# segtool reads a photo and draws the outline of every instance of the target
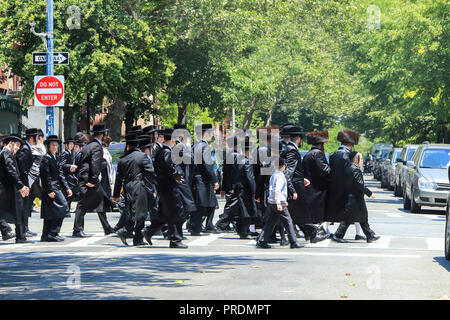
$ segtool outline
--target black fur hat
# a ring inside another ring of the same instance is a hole
[[[308,132],[306,135],[307,143],[312,145],[316,145],[320,143],[324,143],[329,142],[329,136],[328,131],[314,131],[312,132]]]
[[[353,130],[347,129],[341,129],[338,133],[337,140],[341,142],[342,143],[346,143],[354,145],[357,145],[359,141],[360,134],[357,132]]]

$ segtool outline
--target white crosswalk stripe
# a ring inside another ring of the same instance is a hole
[[[368,244],[367,248],[385,249],[389,248],[390,242],[392,237],[390,236],[382,236],[380,239],[374,242]]]
[[[102,233],[96,233],[90,237],[81,239],[82,240],[75,241],[70,243],[65,246],[69,247],[77,247],[88,246],[105,238],[107,237]]]
[[[426,238],[426,241],[428,250],[435,250],[444,251],[445,247],[445,239],[443,238]]]
[[[193,240],[194,241],[189,242],[189,246],[206,246],[210,244],[216,240],[221,236],[223,236],[223,234],[211,234],[207,236],[202,236],[197,239]]]

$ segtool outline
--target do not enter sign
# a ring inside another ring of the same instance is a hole
[[[35,76],[34,83],[34,106],[64,106],[64,76]]]

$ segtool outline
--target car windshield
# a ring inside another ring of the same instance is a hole
[[[406,160],[408,161],[411,160],[412,157],[417,148],[410,148],[408,151],[407,158]]]
[[[396,159],[400,156],[401,152],[401,150],[397,151],[393,154],[392,162],[395,163]]]
[[[421,166],[420,167],[424,168],[428,168],[445,169],[450,160],[450,148],[448,149],[428,149],[424,151],[422,159]]]

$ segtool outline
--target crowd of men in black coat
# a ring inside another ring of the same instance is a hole
[[[77,201],[72,237],[89,237],[84,231],[84,217],[87,212],[96,212],[106,235],[116,233],[123,243],[128,246],[127,238],[133,238],[133,246],[152,245],[152,236],[162,233],[170,242],[170,248],[188,248],[182,241],[184,223],[192,236],[203,236],[213,233],[236,231],[241,239],[261,239],[256,229],[264,227],[270,216],[268,197],[271,187],[270,180],[280,158],[285,166],[284,174],[287,182],[287,196],[284,214],[288,212],[296,233],[302,232],[306,240],[314,243],[330,238],[341,243],[349,224],[360,222],[368,242],[378,239],[368,225],[367,211],[363,197],[370,194],[352,163],[352,149],[358,142],[359,134],[351,130],[341,130],[337,136],[342,145],[327,161],[323,146],[329,140],[327,131],[303,132],[302,128],[291,124],[257,128],[256,138],[244,130],[237,134],[228,134],[223,148],[214,156],[223,156],[222,181],[218,180],[210,144],[216,132],[211,124],[196,125],[195,142],[190,145],[191,133],[184,125],[176,125],[172,128],[159,129],[154,126],[134,126],[126,134],[125,141],[126,147],[114,171],[107,147],[111,140],[104,124],[96,124],[90,134],[81,133],[64,141],[65,149],[59,156],[62,140],[51,134],[44,142],[42,130],[32,128],[25,131],[25,138],[13,134],[3,139],[0,155],[0,230],[4,241],[16,236],[16,243],[26,243],[28,237],[37,235],[28,230],[28,219],[31,215],[34,198],[41,198],[41,217],[44,221],[41,241],[65,241],[59,233],[64,217],[70,217],[71,201]],[[270,235],[265,235],[264,242],[288,244],[285,227],[292,228],[272,217],[270,221],[275,224]],[[215,226],[213,220],[218,204],[216,193],[220,187],[221,181],[221,195],[226,201],[224,210]],[[121,215],[116,227],[110,227],[106,214],[117,206]],[[298,149],[302,144],[305,137],[312,148],[302,160]],[[341,223],[336,233],[330,236],[326,222]],[[291,248],[298,248],[294,238],[290,231]],[[8,224],[16,224],[15,235]],[[151,221],[150,226],[145,226],[146,219]]]

